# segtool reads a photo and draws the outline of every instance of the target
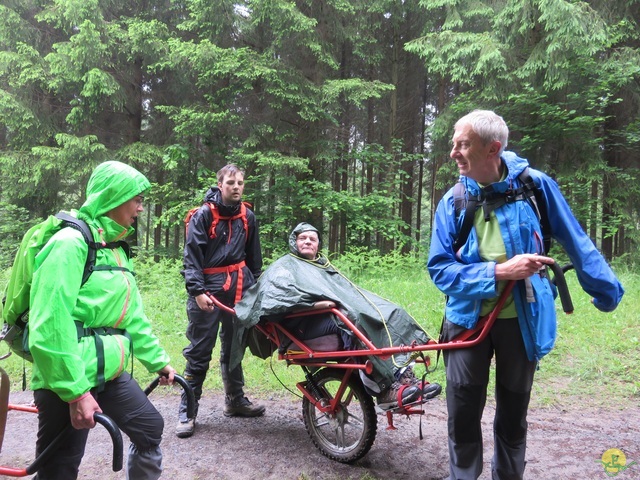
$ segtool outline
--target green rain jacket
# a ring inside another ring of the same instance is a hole
[[[297,250],[296,241],[298,233],[311,230],[318,231],[308,223],[299,223],[291,233],[289,239],[290,254],[280,258],[270,265],[260,277],[257,283],[247,290],[242,299],[235,307],[240,336],[246,335],[245,329],[252,327],[262,320],[276,321],[288,313],[311,308],[317,301],[330,300],[336,303],[339,309],[364,332],[367,337],[379,348],[394,346],[415,344],[426,344],[429,338],[424,330],[403,308],[371,292],[358,287],[343,275],[322,255],[313,261],[302,258]],[[382,390],[392,384],[396,370],[408,362],[410,356],[406,354],[397,354],[387,361],[375,356],[369,357],[374,365],[374,379]],[[235,363],[232,358],[232,368]]]
[[[101,249],[97,251],[96,265],[124,266],[127,270],[95,270],[85,284],[80,286],[89,247],[79,232],[72,228],[64,228],[57,232],[36,256],[30,302],[29,333],[29,347],[33,357],[32,389],[50,389],[66,402],[75,400],[97,385],[97,357],[95,339],[91,336],[79,338],[74,320],[83,322],[85,327],[112,327],[126,330],[127,335],[101,335],[104,345],[104,376],[106,381],[116,378],[127,368],[131,351],[150,372],[157,372],[169,364],[169,357],[152,331],[150,322],[144,314],[140,295],[133,272],[133,265],[122,247]],[[114,242],[123,239],[134,231],[132,227],[126,228],[118,224],[104,214],[148,189],[151,185],[144,175],[133,168],[119,162],[109,161],[99,165],[94,171],[87,186],[87,199],[78,212],[78,217],[87,222],[96,241]]]

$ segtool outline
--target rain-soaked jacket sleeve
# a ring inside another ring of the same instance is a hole
[[[71,401],[90,390],[92,386],[86,377],[75,324],[72,315],[81,285],[83,272],[88,250],[88,246],[79,232],[68,228],[60,231],[54,237],[36,256],[30,302],[31,306],[28,328],[29,334],[29,347],[34,360],[38,365],[45,383],[44,387],[53,391],[64,401]]]
[[[126,326],[126,331],[130,336],[133,343],[133,353],[137,360],[151,373],[159,371],[171,362],[168,353],[163,349],[157,336],[153,333],[152,324],[144,312],[142,300],[137,284],[132,290],[131,296],[130,310],[129,314],[131,319]]]
[[[246,263],[256,280],[262,273],[263,262],[259,237],[259,226],[258,221],[255,215],[252,211],[248,211],[247,214],[249,225],[249,233],[246,245]]]
[[[440,201],[435,214],[434,224],[432,230],[431,244],[427,266],[432,279],[437,287],[447,295],[453,297],[479,300],[493,298],[497,295],[497,284],[495,278],[495,262],[482,262],[479,257],[476,262],[464,263],[458,260],[453,249],[453,243],[459,229],[456,222],[453,198],[451,189]],[[464,217],[464,212],[457,221],[461,223]]]
[[[547,209],[552,235],[561,245],[567,253],[576,271],[579,282],[584,291],[593,297],[595,307],[604,312],[613,311],[620,302],[624,293],[624,289],[611,268],[576,219],[555,181],[546,175],[533,171],[534,178],[542,190],[547,202]]]

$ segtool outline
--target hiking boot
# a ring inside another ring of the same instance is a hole
[[[412,385],[423,389],[422,395],[424,401],[435,397],[441,393],[442,388],[439,384],[435,383],[422,382],[419,378],[417,378],[412,368],[411,367],[407,367],[400,377],[398,381],[400,384],[407,385]]]
[[[250,402],[245,396],[225,403],[223,414],[228,417],[240,416],[241,417],[255,417],[262,416],[265,411],[265,407],[262,405],[255,405]]]
[[[398,382],[405,385],[416,385],[422,382],[418,379],[413,370],[411,366],[408,366],[399,377]]]
[[[176,436],[180,438],[187,438],[193,435],[195,428],[195,418],[187,419],[185,422],[179,421],[176,428]]]
[[[420,388],[410,385],[403,385],[395,381],[391,386],[379,394],[377,398],[378,407],[384,410],[405,406],[414,402],[420,398],[421,392]]]

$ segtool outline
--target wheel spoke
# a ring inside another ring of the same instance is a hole
[[[352,389],[348,389],[344,397],[345,397],[343,403],[345,406],[349,406],[353,401],[355,397],[355,394]]]
[[[364,423],[363,419],[354,415],[349,412],[349,413],[345,421],[345,424],[347,424],[362,428],[364,427]]]
[[[315,418],[314,425],[319,428],[325,426],[330,425],[330,421],[327,415],[326,414],[322,414],[321,416]]]
[[[345,448],[347,447],[346,439],[344,429],[344,425],[339,424],[336,429],[335,431],[336,437],[336,444],[338,447]]]

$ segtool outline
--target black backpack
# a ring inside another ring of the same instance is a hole
[[[491,186],[483,188],[478,196],[467,195],[463,182],[458,182],[454,187],[453,193],[456,218],[460,216],[463,209],[465,210],[465,216],[458,235],[453,244],[454,251],[457,252],[467,241],[474,222],[476,208],[482,207],[485,221],[490,221],[490,212],[503,205],[517,201],[527,201],[536,213],[539,220],[543,238],[544,255],[550,251],[552,238],[546,203],[541,191],[535,184],[529,173],[528,166],[518,176],[521,186],[514,190],[508,190],[503,193],[494,192]]]

